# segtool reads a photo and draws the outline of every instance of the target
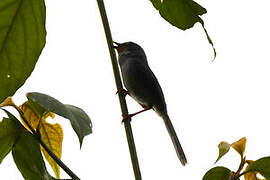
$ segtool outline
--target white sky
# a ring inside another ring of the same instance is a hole
[[[176,180],[183,179],[196,180],[201,179],[208,169],[212,168],[218,154],[217,144],[221,141],[233,142],[244,136],[247,136],[247,159],[255,159],[269,155],[270,145],[269,141],[270,101],[269,41],[270,43],[269,8],[270,2],[266,0],[253,1],[235,0],[220,1],[200,0],[196,1],[209,11],[203,17],[206,27],[217,49],[217,58],[212,64],[213,53],[200,24],[196,24],[192,29],[185,31],[179,30],[163,20],[148,0],[118,0],[112,1],[106,0],[105,2],[114,40],[119,42],[132,41],[140,44],[146,52],[150,66],[157,77],[163,89],[167,103],[169,114],[185,151],[189,163],[185,168],[180,164],[161,118],[152,111],[147,112],[133,118],[132,124],[143,180]],[[67,104],[72,104],[82,108],[88,113],[92,120],[94,127],[94,133],[85,138],[81,151],[75,134],[71,129],[68,120],[58,117],[54,118],[64,126],[63,154],[62,159],[82,180],[95,180],[116,179],[121,180],[134,179],[124,128],[121,124],[121,115],[108,51],[96,1],[82,0],[63,0],[51,1],[47,0],[47,44],[32,75],[14,97],[14,101],[18,104],[23,103],[26,99],[24,95],[28,92],[36,91],[48,94]],[[0,166],[1,179],[17,180],[23,179],[9,154]],[[217,165],[227,166],[235,171],[239,163],[239,156],[232,150]],[[137,111],[141,108],[131,98],[127,98],[128,106],[131,113]],[[62,178],[68,177],[62,170]]]

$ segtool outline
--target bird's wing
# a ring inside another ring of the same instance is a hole
[[[152,71],[148,65],[139,63],[133,63],[135,64],[131,65],[128,73],[127,82],[125,85],[128,90],[135,99],[141,103],[146,105],[147,106],[151,106],[158,105],[166,108],[164,97],[162,90],[157,79]]]

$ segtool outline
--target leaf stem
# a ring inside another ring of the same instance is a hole
[[[97,0],[98,5],[105,33],[106,37],[112,64],[115,81],[117,88],[117,92],[119,92],[124,89],[123,88],[118,66],[115,52],[113,48],[113,43],[111,33],[107,16],[103,0]],[[126,119],[124,122],[125,129],[131,158],[135,177],[136,180],[142,180],[141,176],[139,164],[134,140],[132,131],[131,124],[130,125],[131,118]],[[124,96],[123,93],[118,93],[119,100],[122,113],[123,117],[127,117],[128,113],[128,111],[126,101]]]
[[[234,175],[232,179],[233,180],[237,180],[241,175],[242,177],[243,173],[241,173],[241,171],[243,168],[246,162],[246,157],[241,157],[241,162],[237,171]]]
[[[235,177],[236,179],[236,180],[242,176],[243,175],[249,172],[250,171],[245,171],[239,174],[239,175]]]
[[[74,173],[58,158],[50,149],[44,142],[41,137],[38,131],[34,130],[34,129],[30,124],[24,115],[24,114],[21,109],[19,109],[16,105],[15,108],[19,113],[22,118],[22,119],[24,122],[28,127],[31,131],[33,135],[38,141],[45,150],[58,165],[73,179],[71,180],[80,180],[80,178]]]

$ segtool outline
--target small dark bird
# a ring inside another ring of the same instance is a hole
[[[114,46],[117,50],[119,57],[119,62],[123,79],[124,85],[127,90],[126,94],[130,95],[133,98],[145,109],[139,112],[129,115],[131,116],[143,112],[147,110],[152,109],[160,116],[163,118],[165,124],[174,146],[178,157],[182,164],[185,165],[187,162],[186,158],[173,126],[168,115],[165,101],[163,93],[157,79],[154,74],[151,70],[148,64],[146,56],[144,51],[138,44],[131,42],[119,43],[113,42],[118,46]]]

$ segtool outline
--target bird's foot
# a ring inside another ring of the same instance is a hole
[[[127,121],[131,122],[131,117],[135,116],[136,115],[151,109],[153,108],[151,107],[144,106],[144,109],[135,113],[126,115],[122,115],[123,117],[122,123],[125,123],[123,122]]]
[[[122,115],[123,119],[122,119],[121,123],[128,122],[126,121],[131,122],[132,113],[131,115],[129,114],[127,115]]]
[[[129,95],[129,92],[128,91],[124,89],[121,89],[117,91],[116,94],[119,94],[117,93],[124,95],[125,98],[127,96],[125,95]]]
[[[149,107],[141,103],[139,103],[142,107],[143,109],[147,109]],[[150,109],[151,109],[151,108],[150,107]]]

